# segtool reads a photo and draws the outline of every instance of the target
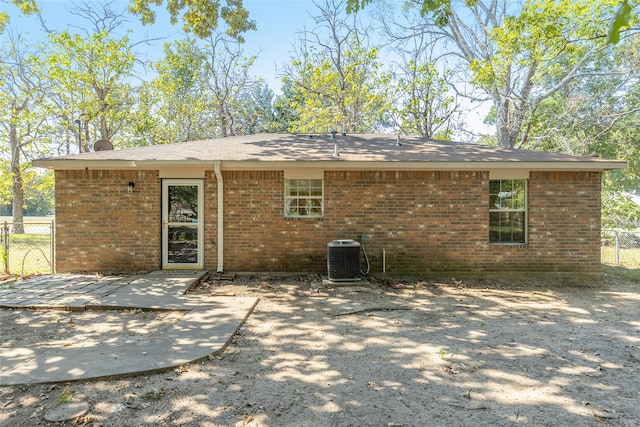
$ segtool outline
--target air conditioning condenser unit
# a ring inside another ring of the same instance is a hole
[[[360,280],[361,276],[360,255],[361,244],[354,240],[345,240],[335,240],[328,243],[327,254],[328,279],[331,281],[355,281]]]

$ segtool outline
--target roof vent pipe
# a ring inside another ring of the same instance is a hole
[[[398,133],[396,136],[396,137],[395,147],[399,147],[403,144],[400,143],[400,137]]]
[[[333,156],[334,158],[338,158],[339,156],[339,154],[337,150],[337,144],[334,144],[334,151]]]

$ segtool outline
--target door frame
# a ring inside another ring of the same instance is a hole
[[[161,185],[162,189],[161,204],[162,208],[161,219],[161,265],[162,269],[204,269],[204,179],[172,179],[162,179]],[[196,263],[169,263],[168,254],[169,243],[168,234],[169,226],[180,224],[184,225],[186,223],[170,223],[168,218],[169,210],[167,209],[169,189],[170,186],[193,186],[197,186],[198,207],[197,212],[197,261]]]

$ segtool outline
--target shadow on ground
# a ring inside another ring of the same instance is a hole
[[[77,385],[72,398],[90,403],[89,419],[108,426],[157,425],[217,426],[221,425],[299,426],[442,425],[639,425],[640,413],[637,383],[640,357],[640,294],[635,283],[609,276],[600,285],[582,286],[538,282],[478,281],[416,282],[394,287],[376,285],[324,288],[317,277],[288,278],[251,278],[235,282],[210,282],[194,292],[260,297],[260,303],[223,353],[198,364],[189,364],[163,374]],[[65,387],[52,388],[0,388],[5,412],[16,411],[10,421],[36,419]]]

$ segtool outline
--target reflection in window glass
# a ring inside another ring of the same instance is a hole
[[[492,180],[490,183],[489,200],[490,204],[489,209],[489,237],[491,243],[526,243],[526,180]]]
[[[179,186],[168,186],[168,196],[169,200],[168,207],[169,210],[168,215],[169,222],[176,223],[176,222],[185,223],[197,223],[198,201],[198,187],[194,185],[183,185]]]
[[[198,231],[197,226],[187,225],[177,226],[170,226],[168,230],[168,264],[179,263],[197,263],[198,257]]]

